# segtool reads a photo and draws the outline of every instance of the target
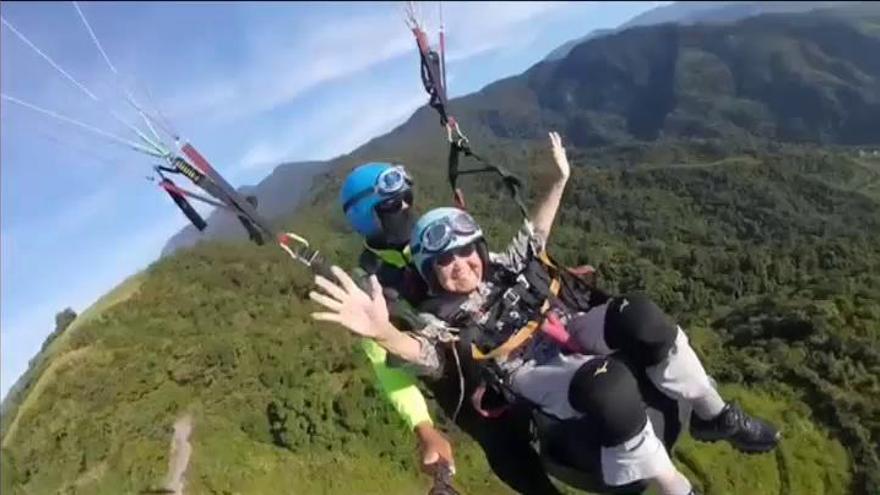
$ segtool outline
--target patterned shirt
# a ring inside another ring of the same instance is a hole
[[[430,313],[420,313],[421,318],[428,324],[418,332],[409,333],[420,342],[420,355],[417,361],[406,365],[419,374],[438,378],[444,369],[443,354],[437,346],[458,340],[460,330]],[[489,260],[495,268],[505,270],[513,274],[521,273],[545,248],[545,239],[536,232],[531,222],[527,219],[503,253],[489,253]],[[506,375],[531,360],[541,362],[559,354],[560,349],[557,344],[539,333],[521,350],[498,364]],[[462,304],[461,308],[473,316],[474,320],[479,324],[485,323],[488,316],[479,312],[486,304],[487,297],[503,288],[496,288],[493,281],[483,280]],[[524,323],[529,320],[529,315],[523,314],[520,320]]]

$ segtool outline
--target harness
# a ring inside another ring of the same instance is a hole
[[[503,365],[537,343],[535,339],[541,335],[558,344],[564,350],[572,350],[561,337],[567,337],[564,327],[557,320],[567,321],[574,312],[587,310],[608,300],[608,295],[592,286],[588,280],[566,269],[561,269],[545,252],[529,261],[521,272],[515,273],[495,267],[488,276],[490,290],[478,308],[468,296],[449,294],[430,299],[421,305],[421,310],[429,312],[461,329],[458,341],[453,344],[453,351],[459,360],[459,371],[464,381],[478,384],[471,395],[471,402],[475,410],[484,417],[495,418],[504,413],[509,404],[493,409],[484,408],[482,402],[487,391],[492,390],[509,402],[512,394],[505,385]],[[554,334],[544,330],[552,314],[555,318]],[[462,399],[466,392],[462,386]]]
[[[561,284],[561,279],[543,268],[549,261],[545,255],[542,261],[529,263],[524,272],[517,277],[511,286],[509,280],[498,280],[494,282],[501,288],[508,287],[494,298],[484,310],[489,317],[479,324],[486,329],[498,329],[503,332],[493,338],[488,338],[486,334],[478,336],[478,341],[472,345],[472,357],[478,362],[494,360],[500,362],[507,360],[514,353],[524,348],[537,334],[545,315],[558,295]],[[513,325],[505,332],[503,328]]]

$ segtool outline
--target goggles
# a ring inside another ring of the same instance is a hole
[[[401,210],[404,203],[411,205],[413,204],[413,191],[408,189],[399,194],[393,196],[382,200],[376,205],[375,210],[380,213],[394,213]]]
[[[365,198],[375,194],[383,198],[392,197],[410,189],[413,183],[412,179],[407,173],[403,166],[398,165],[388,168],[379,174],[373,187],[362,191],[350,198],[343,206],[343,210],[346,211],[354,205]]]
[[[402,166],[398,165],[385,170],[377,178],[375,189],[376,193],[382,196],[394,195],[408,188],[412,185],[412,180]]]
[[[478,231],[479,227],[471,216],[465,213],[459,213],[454,216],[442,218],[429,225],[423,232],[420,239],[421,251],[428,253],[438,253],[443,251],[454,240],[459,236],[468,236],[472,235]]]

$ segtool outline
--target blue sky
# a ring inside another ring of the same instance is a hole
[[[111,118],[109,108],[137,123],[137,117],[121,98],[120,86],[132,88],[139,103],[160,111],[235,185],[258,183],[279,162],[330,159],[396,127],[427,101],[419,80],[415,44],[403,21],[400,2],[362,3],[242,3],[86,2],[79,4],[120,75],[118,84],[88,34],[71,2],[2,2],[2,16],[102,100],[94,103],[3,26],[0,41],[0,86],[5,93],[134,140],[134,135]],[[146,180],[152,161],[145,156],[5,101],[0,106],[0,363],[0,393],[4,396],[54,326],[54,314],[68,306],[80,313],[105,292],[156,259],[166,240],[187,222],[164,194]],[[616,27],[633,16],[665,2],[526,2],[506,3],[444,3],[450,97],[475,92],[492,81],[524,71],[558,45],[598,28]],[[433,38],[436,34],[438,3],[429,1],[420,6]]]

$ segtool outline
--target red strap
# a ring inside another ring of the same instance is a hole
[[[466,205],[462,191],[458,187],[454,191],[454,195],[453,200],[456,206],[462,210],[466,210]]]
[[[595,275],[595,268],[590,265],[580,265],[580,266],[568,268],[568,271],[574,275],[582,277],[589,277]]]
[[[422,29],[416,27],[411,29],[415,37],[420,50],[423,55],[427,56],[430,48],[428,42],[426,35]]]
[[[482,417],[490,419],[498,418],[506,412],[509,406],[505,405],[494,409],[489,410],[482,408],[482,400],[486,390],[486,386],[483,381],[475,390],[471,397],[471,403],[474,408]]]
[[[187,158],[189,158],[195,166],[199,168],[203,173],[208,174],[215,171],[214,170],[206,159],[189,143],[185,143],[181,148],[181,150]]]
[[[563,324],[555,313],[551,311],[547,315],[541,326],[542,332],[563,347],[571,352],[582,353],[583,349],[577,341],[573,339]]]
[[[174,195],[181,197],[190,197],[219,208],[230,210],[229,206],[223,203],[189,191],[178,186],[168,179],[164,179],[159,182],[159,186]]]

